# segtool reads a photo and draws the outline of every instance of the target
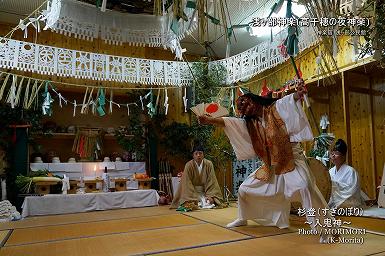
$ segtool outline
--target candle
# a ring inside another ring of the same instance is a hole
[[[96,165],[94,165],[94,173],[96,179]]]

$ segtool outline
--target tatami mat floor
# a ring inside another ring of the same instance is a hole
[[[385,235],[383,231],[385,224],[385,220],[355,217],[349,219],[351,227],[365,228],[374,232],[368,231],[365,235],[361,235],[364,239],[364,244],[318,244],[319,237],[310,235],[298,235],[298,228],[308,228],[304,223],[305,219],[292,215],[291,220],[291,225],[289,229],[279,229],[275,227],[263,227],[249,220],[248,226],[228,229],[224,226],[237,216],[237,207],[213,210],[204,210],[186,213],[180,213],[163,206],[73,214],[36,217],[27,218],[18,222],[0,223],[0,256],[7,256],[52,256],[100,256],[143,255],[278,255],[286,254],[291,255],[347,255],[351,256],[372,255],[385,255]]]

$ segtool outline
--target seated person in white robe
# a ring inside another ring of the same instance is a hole
[[[217,180],[212,162],[209,160],[204,158],[204,151],[202,146],[199,145],[194,147],[193,152],[193,159],[186,163],[178,189],[175,195],[170,208],[177,208],[180,206],[193,210],[198,208],[198,204],[201,200],[203,206],[218,206],[223,207],[222,194]]]
[[[248,176],[241,185],[238,192],[238,218],[226,227],[234,227],[247,225],[247,220],[253,220],[262,225],[283,228],[289,227],[289,220],[291,201],[300,201],[305,209],[315,209],[326,208],[327,204],[317,187],[308,166],[299,142],[312,140],[313,136],[310,126],[299,100],[306,91],[301,81],[296,92],[277,100],[263,97],[249,93],[239,97],[237,101],[238,114],[243,118],[226,117],[222,118],[214,118],[206,116],[197,117],[200,123],[222,126],[232,145],[238,160],[252,159],[258,156],[265,164]],[[320,227],[315,225],[316,218],[323,224],[323,220],[331,217],[315,214],[315,216],[306,215],[311,228],[321,235]],[[327,238],[322,236],[319,242],[325,242]]]
[[[332,187],[331,196],[328,204],[330,208],[338,208],[357,207],[359,208],[364,206],[364,202],[361,196],[360,181],[357,171],[352,167],[345,163],[346,159],[347,147],[346,143],[342,139],[338,139],[336,142],[334,147],[330,154],[330,160],[335,166],[328,171],[330,175],[332,183]]]

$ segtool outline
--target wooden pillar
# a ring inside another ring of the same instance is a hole
[[[376,154],[375,147],[376,149],[375,138],[375,124],[374,115],[373,98],[375,95],[373,91],[373,81],[372,77],[369,77],[369,87],[370,107],[370,129],[371,147],[371,152],[372,158],[371,165],[373,172],[373,183],[374,187],[372,192],[376,195],[376,190],[375,188],[380,185],[381,180],[377,180],[378,174],[376,158]]]
[[[344,71],[342,71],[342,93],[343,105],[344,121],[344,125],[346,137],[346,142],[348,147],[347,162],[350,165],[352,165],[352,161],[351,144],[351,140],[350,121],[349,102],[349,94],[348,85],[345,84],[345,75],[346,75]]]

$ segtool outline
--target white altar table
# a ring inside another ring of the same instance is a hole
[[[102,210],[141,207],[154,206],[158,205],[159,196],[155,189],[149,189],[147,190],[136,190],[116,192],[101,193],[71,194],[50,194],[42,196],[29,196],[25,197],[22,207],[22,217],[42,215],[65,214]]]

